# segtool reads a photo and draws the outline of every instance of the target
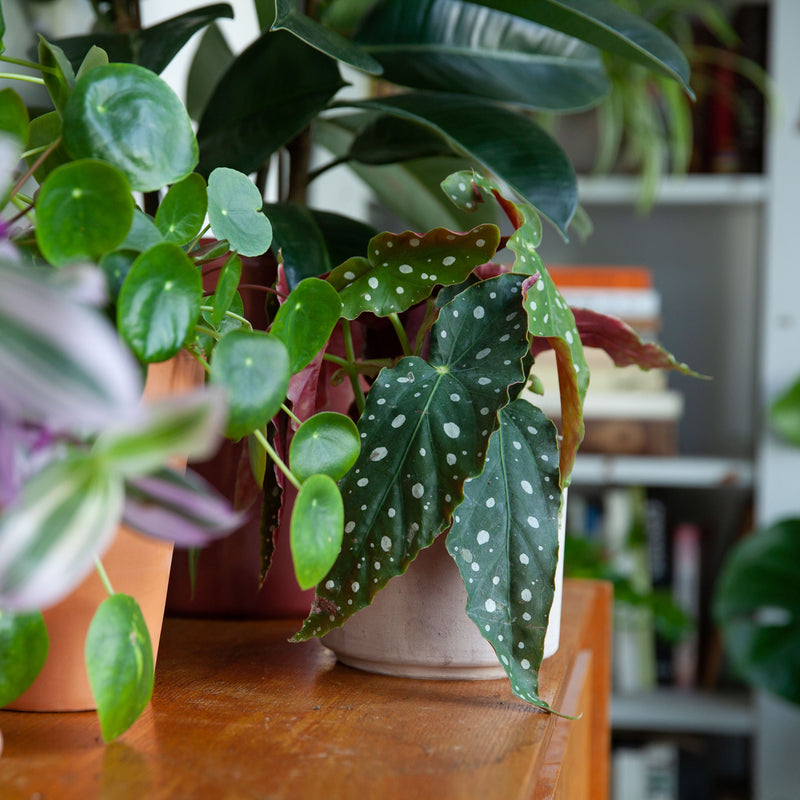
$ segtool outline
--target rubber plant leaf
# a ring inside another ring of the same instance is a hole
[[[367,110],[378,111],[426,125],[444,138],[452,149],[501,179],[523,200],[531,204],[554,224],[565,237],[577,205],[577,182],[572,165],[560,146],[539,126],[528,117],[490,100],[449,93],[414,92],[349,104]]]
[[[186,107],[192,119],[199,120],[213,92],[215,86],[234,58],[234,53],[217,24],[210,24],[203,34],[190,66],[186,87]]]
[[[154,683],[154,659],[149,633],[139,605],[133,597],[118,593],[110,596],[97,609],[88,630],[85,646],[86,665],[90,684],[97,708],[103,738],[107,743],[125,732],[138,718],[150,700]]]
[[[316,585],[327,573],[338,555],[343,538],[344,514],[342,499],[336,481],[327,474],[314,474],[304,481],[295,499],[290,526],[290,543],[296,578],[301,589],[309,589]]]
[[[327,280],[338,290],[343,306],[343,316],[352,320],[364,312],[371,312],[379,316],[402,312],[428,297],[435,285],[451,285],[460,283],[478,266],[489,261],[496,251],[500,236],[499,229],[493,224],[480,225],[465,233],[456,233],[443,228],[434,229],[424,234],[417,234],[409,231],[399,234],[381,233],[370,241],[367,257],[353,257],[332,271]]]
[[[275,0],[275,19],[270,30],[286,30],[310,46],[330,57],[371,75],[381,75],[383,68],[377,60],[354,42],[340,35],[332,29],[321,24],[307,15],[297,10],[295,0]]]
[[[190,119],[181,101],[168,85],[149,69],[132,64],[113,63],[90,70],[77,81],[63,112],[64,145],[73,158],[98,158],[115,166],[127,176],[133,190],[152,191],[177,182],[193,171],[197,163],[198,147]]]
[[[217,239],[225,239],[229,242],[230,248],[243,256],[257,256],[266,252],[272,242],[272,229],[269,221],[262,211],[263,199],[257,187],[247,176],[236,170],[224,167],[220,167],[213,170],[208,179],[208,216],[213,233]]]
[[[714,620],[721,629],[734,670],[752,685],[765,689],[795,704],[800,704],[800,582],[797,577],[800,560],[800,519],[787,518],[745,537],[732,551],[719,578],[713,604]]]
[[[575,111],[589,108],[602,100],[610,86],[599,51],[593,46],[521,16],[485,9],[476,4],[459,0],[395,0],[395,2],[375,4],[357,31],[355,39],[380,61],[384,69],[384,78],[394,83],[419,89],[449,92],[456,91],[548,111]]]
[[[126,482],[126,494],[123,518],[125,524],[149,536],[175,542],[180,547],[200,547],[235,530],[245,522],[246,514],[233,510],[229,500],[197,474],[189,470],[184,474],[161,467],[147,475],[129,478]]]
[[[426,127],[417,123],[387,115],[379,115],[360,129],[350,145],[348,158],[365,164],[381,165],[421,158],[454,155],[441,137]]]
[[[226,434],[229,438],[239,439],[264,426],[278,412],[287,392],[290,375],[289,355],[283,343],[277,337],[258,331],[234,330],[222,337],[214,348],[209,378],[212,383],[223,386],[227,392],[229,413]]]
[[[560,453],[561,485],[568,485],[578,447],[584,436],[583,404],[589,381],[589,371],[573,313],[553,282],[537,252],[542,236],[541,225],[535,209],[527,204],[513,202],[503,195],[497,185],[475,173],[462,172],[449,177],[443,184],[444,191],[457,205],[468,210],[475,207],[485,195],[494,198],[505,212],[515,229],[508,241],[508,248],[516,255],[512,271],[528,275],[523,288],[525,310],[528,322],[528,331],[534,339],[545,338],[555,352],[558,373],[561,404],[562,438]]]
[[[50,463],[26,483],[19,496],[5,509],[0,519],[0,605],[5,609],[28,611],[45,608],[63,598],[79,584],[92,569],[96,555],[103,552],[115,535],[122,513],[124,494],[122,479],[91,456],[80,453]]]
[[[360,451],[360,439],[358,430],[354,422],[348,416],[336,412],[324,411],[316,414],[301,424],[292,438],[289,451],[289,464],[292,472],[302,482],[314,474],[324,473],[335,480],[341,479],[356,462]]]
[[[107,52],[111,61],[135,63],[158,73],[163,71],[193,35],[217,19],[224,18],[233,19],[234,13],[230,4],[222,3],[194,9],[145,29],[128,33],[107,33],[101,32],[60,39],[56,41],[76,70],[92,46],[98,46]]]
[[[41,273],[5,263],[0,259],[0,338],[4,343],[0,351],[0,410],[3,416],[43,423],[53,430],[80,430],[84,433],[98,431],[110,422],[123,419],[135,413],[142,391],[140,370],[111,323],[100,311],[73,300],[50,276],[50,272]]]
[[[165,361],[177,353],[192,332],[199,318],[202,299],[202,279],[199,271],[180,246],[171,242],[162,242],[139,255],[133,263],[120,290],[117,307],[117,322],[120,332],[138,358],[145,363]]]
[[[324,348],[342,312],[342,302],[336,290],[326,281],[316,278],[306,278],[294,288],[276,312],[270,333],[280,339],[286,347],[290,358],[290,372],[294,375],[308,365],[318,352]]]
[[[475,4],[512,14],[543,24],[596,46],[605,51],[625,58],[679,81],[689,94],[689,64],[681,49],[664,33],[638,15],[628,12],[617,4],[603,0],[538,0],[534,3],[527,0],[473,0]]]
[[[55,266],[83,260],[96,260],[122,243],[131,227],[135,206],[128,182],[123,174],[111,165],[95,159],[83,159],[60,166],[51,173],[41,188],[36,200],[36,241],[44,257]]]
[[[155,215],[155,223],[165,240],[182,245],[188,244],[201,232],[207,212],[208,202],[205,180],[196,173],[191,173],[182,180],[172,185],[160,203]]]
[[[0,707],[4,707],[28,689],[42,669],[46,660],[49,646],[49,638],[43,616],[40,611],[18,614],[3,609],[0,613]]]
[[[542,662],[547,624],[554,595],[558,547],[558,523],[562,494],[559,484],[557,430],[541,411],[522,398],[500,410],[498,430],[491,437],[483,473],[465,483],[464,500],[456,510],[452,527],[447,534],[446,544],[461,573],[468,595],[467,613],[493,648],[509,677],[513,691],[519,697],[540,707],[549,709],[548,704],[539,697],[538,672]]]
[[[228,166],[247,174],[259,169],[275,151],[305,129],[343,85],[336,63],[284,30],[264,33],[234,60],[217,85],[200,120],[197,135],[200,148],[199,172],[207,176],[215,166]]]
[[[508,386],[525,380],[521,362],[528,349],[524,315],[521,305],[521,276],[506,274],[471,286],[443,308],[432,330],[430,362],[414,357],[403,358],[394,368],[382,370],[368,394],[366,406],[358,425],[363,440],[358,461],[340,483],[345,509],[345,536],[339,558],[317,589],[314,605],[297,638],[303,639],[324,634],[370,603],[372,598],[391,578],[404,572],[414,557],[448,526],[453,512],[463,498],[464,482],[482,471],[490,435],[496,426],[498,410],[508,402]]]

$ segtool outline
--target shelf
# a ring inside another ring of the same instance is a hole
[[[674,205],[703,205],[708,204],[731,205],[759,204],[765,201],[767,194],[767,179],[762,175],[703,175],[669,176],[662,179],[657,190],[655,203]],[[639,179],[634,176],[579,177],[579,199],[581,203],[598,205],[633,204],[638,198],[640,187]]]
[[[614,731],[644,731],[748,736],[755,732],[756,725],[755,710],[751,699],[745,694],[725,694],[669,689],[660,689],[653,692],[639,695],[613,695],[611,703],[611,724]]]
[[[579,455],[576,460],[571,485],[598,486],[617,484],[656,487],[693,488],[750,488],[753,484],[753,467],[751,462],[745,459],[684,456],[652,456]]]

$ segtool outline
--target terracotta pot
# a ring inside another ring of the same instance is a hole
[[[458,567],[447,551],[444,536],[440,535],[429,548],[421,551],[405,573],[392,579],[375,597],[371,605],[359,611],[342,626],[323,636],[323,642],[344,664],[370,672],[403,677],[434,679],[472,680],[505,678],[506,674],[493,648],[481,635],[477,627],[466,614],[467,595]],[[563,549],[565,530],[565,502],[559,520],[559,553],[554,596],[545,640],[544,657],[549,657],[557,651],[559,643],[563,573]]]
[[[62,601],[44,612],[50,641],[48,656],[43,669],[30,688],[7,708],[30,711],[67,711],[92,710],[96,708],[85,667],[84,645],[89,626],[97,607],[108,595],[99,577],[94,570],[75,591]],[[150,539],[121,525],[118,533],[102,560],[114,590],[134,596],[141,607],[156,655],[161,631],[173,548],[171,543]],[[183,352],[168,362],[149,366],[144,396],[150,399],[184,391],[202,382],[202,367],[188,354]]]

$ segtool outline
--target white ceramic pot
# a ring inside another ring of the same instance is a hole
[[[392,579],[375,597],[371,605],[359,611],[342,626],[325,635],[322,641],[344,664],[371,672],[396,676],[429,679],[475,680],[505,678],[506,674],[493,648],[481,635],[477,627],[466,614],[467,594],[457,565],[447,551],[444,535],[440,535],[429,548],[421,551],[405,573]],[[549,617],[544,648],[544,658],[553,655],[558,649],[560,633],[566,494],[559,520],[559,555],[555,583],[555,594]]]

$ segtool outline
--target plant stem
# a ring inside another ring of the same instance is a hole
[[[427,302],[426,313],[422,324],[418,332],[415,344],[414,354],[418,356],[420,355],[426,337],[438,317],[438,310],[435,302],[429,298]]]
[[[354,372],[348,369],[350,381],[355,395],[355,400],[359,415],[363,413],[366,401],[363,390],[360,384],[359,376],[357,371]],[[344,342],[347,361],[349,365],[355,366],[355,359],[350,320],[344,319],[342,321]]]
[[[302,425],[302,421],[284,404],[282,402],[281,406],[282,410],[299,426]]]
[[[268,442],[262,431],[256,429],[252,434],[265,450],[270,457],[298,491],[301,489],[301,484],[288,467],[278,455]]]
[[[41,153],[34,163],[29,168],[19,179],[12,189],[11,194],[12,198],[19,191],[26,182],[49,156],[60,144],[62,140],[60,136],[44,150]]]
[[[206,359],[197,351],[190,347],[184,348],[199,362],[204,369],[207,374],[210,373],[210,365]]]
[[[16,80],[24,82],[33,83],[39,85],[44,85],[44,81],[41,77],[23,75],[12,73],[0,73],[0,79],[12,80]]]
[[[109,595],[114,595],[115,593],[108,576],[98,556],[95,556],[95,566],[101,580],[106,590]]]
[[[409,356],[413,354],[409,340],[397,313],[391,313],[388,317],[399,339],[404,355]]]
[[[252,331],[253,329],[252,325],[249,320],[229,310],[225,311],[225,316],[229,317],[238,321]],[[205,305],[201,305],[201,311],[206,311],[213,312],[214,308],[213,306]]]
[[[216,341],[217,341],[221,338],[219,332],[210,327],[199,324],[195,326],[195,331],[206,334],[210,336]]]
[[[308,173],[307,181],[309,183],[327,171],[340,165],[348,163],[351,160],[349,156],[342,156],[337,158],[336,158],[329,162]]]
[[[287,195],[287,201],[305,204],[307,199],[307,192],[311,142],[310,130],[308,127],[287,144],[289,159],[289,165]]]
[[[21,59],[6,55],[2,55],[0,58],[0,62],[11,64],[50,74],[57,74],[57,70],[53,67],[49,67],[33,62],[27,60]]]

